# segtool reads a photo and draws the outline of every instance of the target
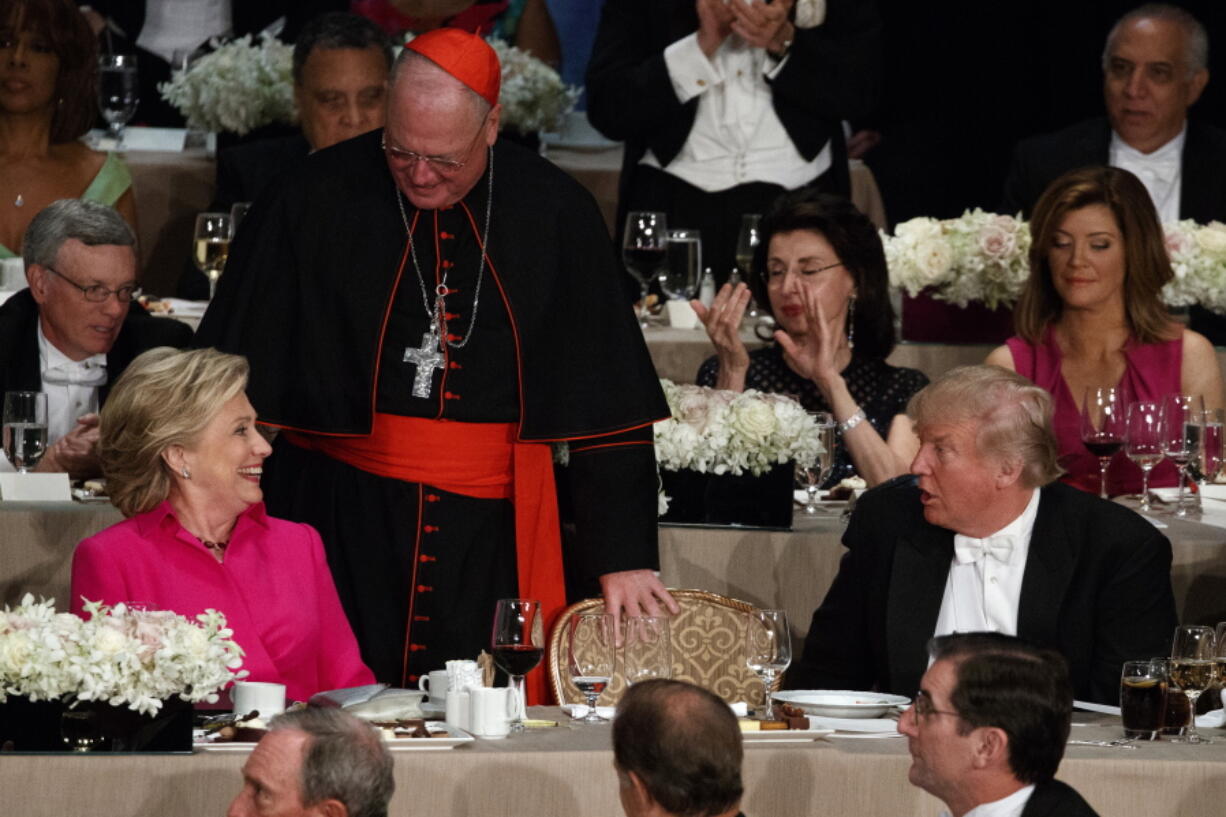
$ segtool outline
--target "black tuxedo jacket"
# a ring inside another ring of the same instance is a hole
[[[42,387],[37,333],[38,307],[29,289],[24,289],[9,298],[0,308],[0,391],[24,390],[41,391]],[[99,390],[99,406],[104,403],[111,387],[133,358],[148,349],[163,346],[187,348],[193,333],[188,326],[174,319],[152,317],[137,304],[132,304],[114,344],[107,356],[108,383]]]
[[[649,147],[665,168],[682,148],[693,125],[698,105],[697,97],[682,105],[674,92],[664,58],[664,48],[699,28],[694,0],[606,0],[587,73],[588,116],[595,127],[608,138],[627,142],[620,188],[623,202],[638,163]],[[850,186],[841,120],[860,117],[871,111],[881,90],[881,28],[874,0],[828,0],[826,22],[812,29],[798,29],[785,66],[771,82],[773,108],[803,158],[813,160],[828,140],[833,140],[833,169],[836,188],[848,193]]]
[[[1031,538],[1019,601],[1018,636],[1057,650],[1067,659],[1076,698],[1108,704],[1118,701],[1119,675],[1123,661],[1166,654],[1177,621],[1170,582],[1171,548],[1167,539],[1133,511],[1058,482],[1043,488]],[[843,539],[848,550],[828,594],[814,614],[800,662],[786,675],[789,688],[876,689],[904,695],[914,694],[929,663],[925,645],[934,632],[953,555],[953,532],[925,521],[914,478],[900,477],[862,495]]]
[[[1041,194],[1052,181],[1067,171],[1086,166],[1108,164],[1111,130],[1107,118],[1096,118],[1057,132],[1038,136],[1020,142],[1015,149],[1005,187],[1002,212],[1013,214],[1020,210],[1028,217]],[[1180,217],[1206,223],[1212,220],[1226,220],[1226,184],[1222,183],[1222,169],[1226,164],[1226,130],[1189,120],[1183,153],[1180,205]]]
[[[1097,813],[1082,797],[1079,793],[1063,782],[1054,779],[1036,785],[1035,789],[1022,811],[1020,817],[1098,817]]]
[[[347,11],[347,3],[331,0],[298,0],[292,3],[285,0],[240,0],[231,4],[232,27],[236,36],[261,31],[281,16],[286,16],[286,23],[281,35],[283,41],[292,42],[303,24],[314,16],[327,11]],[[89,5],[116,23],[131,42],[135,43],[143,27],[149,0],[93,0]]]

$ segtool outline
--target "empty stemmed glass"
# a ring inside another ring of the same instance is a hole
[[[1107,472],[1112,458],[1123,447],[1126,423],[1124,407],[1119,390],[1114,387],[1088,387],[1085,392],[1081,415],[1081,441],[1100,462],[1100,497],[1108,499],[1107,482]]]
[[[523,719],[526,710],[524,695],[524,676],[541,662],[545,645],[540,605],[538,601],[526,599],[502,599],[497,602],[491,637],[491,649],[495,664],[509,676],[510,686],[515,690],[516,704],[516,714],[511,723],[511,732],[524,732]]]
[[[764,609],[748,614],[746,624],[746,664],[764,683],[765,705],[764,719],[774,718],[772,688],[778,676],[786,670],[791,662],[791,639],[785,610]]]
[[[583,614],[574,616],[570,621],[568,670],[572,681],[585,696],[589,712],[580,721],[589,724],[606,723],[606,719],[597,714],[596,701],[612,679],[614,664],[614,637],[612,616],[605,614]]]
[[[1192,744],[1212,743],[1210,739],[1202,737],[1196,730],[1195,715],[1197,698],[1206,690],[1213,687],[1217,675],[1216,646],[1214,630],[1208,626],[1182,625],[1175,629],[1169,666],[1170,682],[1188,697],[1190,712],[1188,725],[1184,735],[1174,741]]]
[[[1152,511],[1149,498],[1148,483],[1150,473],[1153,468],[1164,457],[1162,444],[1160,419],[1161,409],[1157,402],[1139,401],[1131,404],[1128,409],[1125,439],[1125,451],[1128,457],[1141,468],[1143,476],[1140,510],[1144,514]]]
[[[623,674],[627,684],[654,678],[670,678],[672,668],[670,622],[667,617],[647,616],[634,616],[625,618],[625,635],[623,651]]]
[[[666,215],[660,212],[634,211],[628,214],[623,239],[623,261],[631,275],[639,282],[641,299],[639,317],[641,327],[647,328],[647,299],[651,282],[666,262],[668,235]]]
[[[836,437],[836,426],[832,413],[819,411],[810,413],[817,423],[820,436],[821,450],[812,462],[797,461],[796,466],[797,481],[806,492],[806,502],[803,510],[806,515],[813,516],[822,512],[817,499],[820,488],[830,476],[833,466]]]
[[[1199,453],[1204,411],[1203,400],[1200,395],[1180,394],[1169,394],[1164,397],[1161,412],[1161,433],[1163,453],[1176,464],[1179,472],[1179,490],[1174,515],[1182,517],[1197,509],[1197,503],[1193,501],[1191,510],[1185,504],[1187,466]]]

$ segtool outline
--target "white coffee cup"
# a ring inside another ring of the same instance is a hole
[[[474,688],[469,691],[471,698],[470,731],[482,738],[503,738],[509,733],[511,720],[515,712],[513,689],[505,687],[496,688]]]
[[[449,688],[449,676],[447,670],[436,670],[420,677],[418,683],[419,690],[427,693],[432,704],[443,704]]]
[[[0,290],[16,291],[24,288],[26,284],[24,262],[21,257],[0,260]]]
[[[468,691],[462,690],[449,690],[445,698],[445,720],[448,725],[470,732],[471,724],[471,697]]]
[[[264,682],[236,681],[230,691],[230,696],[236,713],[244,715],[258,710],[259,718],[266,720],[285,711],[286,686],[280,683]]]
[[[681,329],[692,329],[698,325],[698,318],[688,300],[670,299],[665,302],[670,326]]]

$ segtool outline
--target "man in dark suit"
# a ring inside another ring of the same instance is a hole
[[[1054,481],[1059,474],[1050,395],[1016,373],[985,365],[954,369],[915,395],[908,409],[922,444],[908,476],[884,484],[861,496],[843,539],[848,550],[828,594],[813,616],[801,661],[787,674],[791,688],[873,689],[911,695],[928,663],[924,647],[930,637],[951,632],[989,630],[1015,634],[1058,651],[1067,659],[1077,698],[1105,703],[1117,700],[1120,668],[1125,659],[1165,654],[1177,619],[1170,583],[1171,548],[1167,539],[1133,511]]]
[[[218,155],[215,196],[210,212],[229,212],[235,202],[253,202],[271,181],[300,162],[312,153],[383,126],[387,80],[392,62],[391,42],[382,30],[368,19],[342,12],[331,12],[307,22],[295,43],[293,58],[294,95],[301,126],[301,133],[245,143],[223,150]],[[178,296],[199,301],[208,297],[208,281],[190,260],[177,286]]]
[[[874,1],[832,0],[825,4],[804,0],[606,0],[587,73],[588,114],[594,126],[607,137],[627,142],[619,193],[618,235],[628,210],[659,210],[667,212],[671,226],[700,229],[704,243],[704,262],[721,282],[730,274],[742,213],[762,213],[781,192],[811,184],[848,196],[851,188],[841,121],[867,113],[876,101],[880,82],[880,25]]]
[[[95,476],[100,472],[94,448],[99,434],[97,412],[106,399],[110,387],[135,356],[157,346],[187,347],[192,337],[190,328],[176,320],[150,317],[140,306],[130,307],[136,288],[135,236],[115,210],[93,201],[66,199],[51,203],[32,220],[22,240],[28,287],[12,296],[0,308],[0,391],[42,391],[48,394],[48,439],[51,443],[35,471],[66,471],[75,478]]]
[[[1072,787],[1054,779],[1070,732],[1073,697],[1066,664],[1059,654],[1000,633],[972,633],[939,637],[928,645],[933,662],[923,678],[913,706],[901,716],[897,729],[906,736],[913,762],[909,772],[910,782],[945,802],[954,817],[972,813],[1025,817],[1098,817],[1096,813]]]
[[[1150,4],[1122,16],[1109,33],[1103,57],[1104,95],[1107,117],[1088,120],[1058,132],[1030,138],[1018,144],[1005,185],[1003,212],[1029,214],[1048,183],[1069,170],[1090,165],[1113,165],[1132,171],[1146,186],[1164,223],[1186,218],[1202,223],[1226,219],[1226,185],[1220,184],[1222,166],[1226,166],[1226,131],[1188,119],[1189,108],[1198,100],[1208,81],[1208,35],[1202,24],[1186,11],[1171,5]],[[1226,319],[1196,305],[1191,311],[1191,328],[1207,336],[1216,345],[1226,344]]]

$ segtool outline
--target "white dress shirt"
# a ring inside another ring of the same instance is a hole
[[[1143,153],[1126,144],[1113,130],[1109,150],[1109,165],[1130,171],[1138,177],[1148,191],[1158,213],[1160,222],[1164,224],[1180,220],[1179,208],[1182,176],[1182,155],[1186,134],[1186,124],[1180,133],[1160,148],[1148,154]]]
[[[750,47],[737,35],[728,36],[709,60],[699,46],[695,32],[666,47],[664,57],[677,99],[684,104],[694,97],[699,97],[694,123],[680,152],[667,167],[667,172],[706,192],[716,192],[751,182],[769,182],[794,190],[825,172],[831,166],[831,149],[828,141],[813,161],[806,161],[796,148],[775,111],[767,79],[776,76],[788,59],[776,62],[761,48]],[[661,168],[658,158],[648,149],[640,164]]]
[[[1036,786],[1032,784],[1024,787],[1006,797],[996,801],[981,804],[967,812],[963,817],[1020,817]],[[941,817],[950,817],[950,813],[942,810]]]
[[[227,34],[231,31],[231,0],[148,0],[146,4],[145,20],[137,40],[138,46],[171,62],[175,51],[192,51],[212,37]]]
[[[77,425],[77,419],[85,414],[97,412],[99,407],[99,388],[107,383],[106,355],[102,354],[92,356],[81,361],[74,361],[65,355],[46,338],[40,322],[37,330],[42,388],[47,395],[48,411],[48,445],[52,444],[72,430]]]
[[[1031,537],[1040,499],[1040,493],[1036,488],[1022,513],[1002,529],[982,540],[954,534],[955,554],[950,568],[934,635],[943,635],[956,632],[994,631],[1016,636],[1021,589]]]

